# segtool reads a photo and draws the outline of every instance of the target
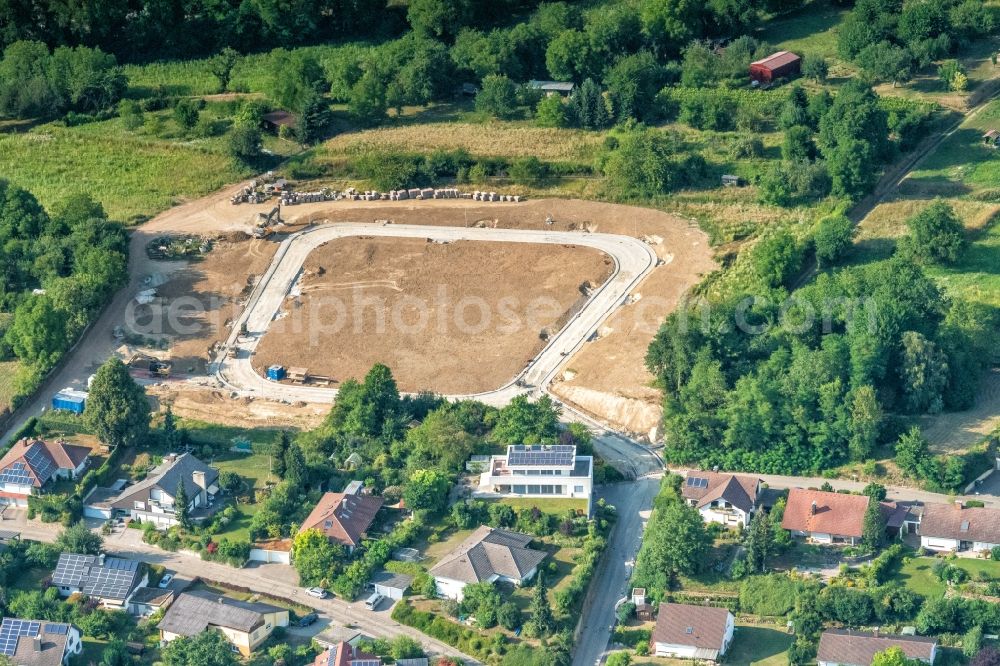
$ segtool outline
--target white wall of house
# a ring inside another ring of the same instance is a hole
[[[656,642],[656,648],[655,653],[657,657],[671,657],[688,658],[693,659],[696,655],[697,648],[693,646],[687,646]]]
[[[958,551],[959,545],[959,540],[921,535],[921,547],[931,550],[940,551]]]
[[[990,551],[999,544],[990,543],[986,542],[980,542],[978,541],[973,543],[972,550],[976,552],[986,552]]]
[[[435,581],[437,589],[438,596],[452,599],[456,601],[462,601],[464,596],[463,591],[467,583],[447,578],[439,577],[435,577]]]
[[[374,588],[375,592],[389,599],[397,601],[402,599],[405,591],[397,587],[391,587],[382,585],[375,583]]]
[[[702,520],[707,523],[718,523],[728,527],[745,527],[749,525],[750,518],[750,514],[730,505],[730,508],[718,504],[725,504],[721,499],[699,509]]]
[[[63,663],[67,663],[70,657],[82,653],[82,642],[79,630],[75,626],[70,625],[67,635],[67,640],[63,657]]]

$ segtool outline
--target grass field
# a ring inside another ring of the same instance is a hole
[[[0,363],[0,413],[2,413],[11,406],[11,402],[15,395],[14,381],[14,377],[19,365],[17,361],[4,361]]]
[[[768,23],[754,36],[780,49],[808,55],[817,55],[830,59],[837,58],[837,28],[851,10],[830,0],[814,0],[801,8]]]
[[[123,129],[118,118],[82,126],[69,128],[53,124],[41,125],[25,133],[0,134],[0,175],[32,192],[46,208],[73,193],[86,192],[102,203],[110,218],[126,221],[154,214],[184,200],[204,195],[249,174],[244,169],[238,168],[224,152],[222,138],[178,141],[132,133]]]
[[[238,508],[241,514],[238,519],[228,524],[224,531],[216,533],[212,535],[215,540],[220,540],[225,537],[231,541],[245,541],[249,540],[249,528],[251,520],[260,508],[261,504],[240,504]]]
[[[586,512],[587,502],[583,499],[555,498],[503,498],[499,499],[487,498],[481,498],[488,502],[497,502],[509,505],[517,510],[537,508],[544,513],[556,515],[562,515],[571,509],[580,512]]]
[[[916,557],[903,564],[896,578],[914,591],[926,597],[936,597],[943,596],[948,587],[933,574],[932,567],[937,558],[927,557]],[[1000,562],[982,559],[956,558],[948,563],[969,572],[971,580],[977,579],[977,575],[984,574],[994,578],[1000,578]]]
[[[788,662],[787,652],[793,640],[792,635],[773,627],[763,626],[737,625],[732,646],[723,663],[728,666],[785,666]]]

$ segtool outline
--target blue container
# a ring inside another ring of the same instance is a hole
[[[83,413],[85,409],[85,398],[82,396],[69,394],[61,392],[55,395],[52,399],[52,409],[59,410],[68,411],[78,415]]]
[[[285,368],[282,366],[275,365],[271,366],[267,369],[267,379],[274,381],[279,381],[285,378],[286,374]]]

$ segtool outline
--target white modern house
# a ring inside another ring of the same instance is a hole
[[[688,472],[681,488],[683,498],[691,506],[697,509],[705,523],[718,523],[728,527],[744,528],[748,526],[757,507],[758,497],[761,487],[761,479],[750,476],[710,472]]]
[[[931,503],[926,504],[916,510],[917,517],[916,532],[920,537],[922,548],[942,552],[952,552],[969,551],[980,553],[987,553],[1000,544],[1000,510],[980,507],[966,507],[962,501],[957,500],[954,505]]]
[[[731,645],[735,629],[734,615],[725,608],[671,603],[660,604],[656,625],[651,636],[655,656],[660,657],[668,657],[694,659],[715,662],[720,661]]]
[[[534,540],[528,535],[485,526],[481,526],[452,552],[441,559],[429,572],[434,578],[439,596],[462,601],[465,585],[483,582],[507,582],[518,586],[530,580],[536,575],[538,567],[546,556],[546,552],[526,547]]]
[[[585,499],[587,504],[587,515],[591,512],[593,479],[593,456],[577,456],[575,445],[514,445],[508,447],[506,454],[491,456],[485,470],[481,475],[477,494],[504,497]]]

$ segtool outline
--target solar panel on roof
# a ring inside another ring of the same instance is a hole
[[[67,634],[68,630],[68,626],[64,624],[46,624],[44,627],[44,632],[50,634],[63,635]]]
[[[7,656],[13,656],[16,651],[18,639],[25,636],[35,636],[39,634],[40,623],[36,621],[11,618],[4,618],[0,627],[0,654]]]
[[[508,465],[513,466],[539,465],[550,466],[569,466],[573,464],[575,459],[576,447],[571,445],[557,445],[546,447],[539,445],[524,446],[520,445],[508,446]]]

